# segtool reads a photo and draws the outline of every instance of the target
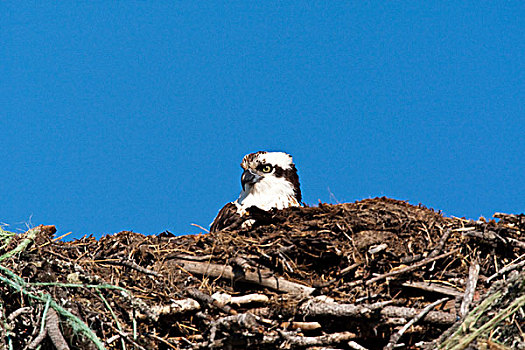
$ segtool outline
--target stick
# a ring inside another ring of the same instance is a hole
[[[510,271],[521,268],[525,266],[525,260],[521,261],[521,262],[508,265],[502,268],[501,270],[494,274],[489,277],[486,281],[486,283],[489,283],[494,279]]]
[[[265,304],[269,302],[269,298],[263,294],[257,294],[257,293],[240,296],[232,296],[226,293],[216,292],[211,297],[215,300],[221,305],[231,304],[232,305],[241,305],[255,303],[261,303]]]
[[[294,332],[279,331],[280,335],[285,339],[288,344],[296,346],[300,346],[304,347],[309,346],[316,346],[329,345],[336,344],[349,341],[356,338],[356,334],[347,331],[338,333],[327,334],[319,336],[313,337],[307,337],[298,335]]]
[[[10,314],[7,318],[8,322],[13,322],[16,318],[22,314],[30,312],[33,309],[30,307],[21,307]]]
[[[449,299],[447,296],[434,302],[428,305],[419,313],[415,316],[407,323],[397,332],[391,335],[389,342],[383,349],[385,350],[389,350],[393,349],[401,337],[410,327],[428,314],[433,308]]]
[[[46,319],[46,325],[47,333],[52,342],[57,350],[68,350],[70,349],[60,330],[59,325],[59,319],[58,315],[54,309],[50,308],[48,311]]]
[[[366,350],[368,349],[364,347],[354,341],[349,341],[348,344],[349,347],[355,350]]]
[[[212,277],[215,278],[219,278],[251,283],[282,292],[293,294],[299,294],[310,295],[316,289],[301,284],[289,281],[281,277],[275,276],[270,270],[264,269],[260,269],[256,272],[248,271],[244,271],[244,274],[235,274],[232,267],[228,265],[224,265],[194,261],[188,261],[178,259],[168,262],[171,264],[179,266],[189,273]]]
[[[209,295],[202,292],[195,288],[191,288],[187,290],[187,293],[193,298],[208,306],[212,306],[232,315],[236,315],[238,313],[228,305],[224,305],[222,304],[217,300],[213,298]]]
[[[212,322],[210,326],[210,343],[213,343],[215,341],[216,333],[219,328],[230,330],[239,327],[243,329],[247,329],[252,332],[256,333],[259,326],[257,321],[257,317],[247,311],[246,313],[241,314],[228,316],[220,318]]]
[[[469,267],[469,276],[467,281],[464,295],[462,303],[460,307],[460,317],[463,318],[468,314],[470,305],[473,299],[479,275],[480,265],[474,260]]]
[[[303,331],[310,331],[322,328],[321,324],[318,322],[302,322],[297,321],[293,322],[283,322],[281,325],[282,328],[286,329],[288,328],[294,330],[300,329]]]
[[[458,250],[454,250],[437,256],[427,258],[410,266],[385,273],[370,279],[365,282],[366,286],[371,284],[390,277],[410,272],[419,268],[427,264],[432,262],[449,256],[454,254],[458,252]],[[364,282],[362,281],[355,281],[356,285]]]
[[[403,283],[402,282],[402,286],[407,287],[414,288],[426,291],[433,292],[445,295],[456,297],[463,296],[464,294],[457,290],[453,288],[444,286],[438,284],[432,283],[412,281],[408,281]]]
[[[160,316],[171,315],[176,315],[191,311],[195,311],[200,309],[200,304],[192,298],[186,298],[188,299],[174,300],[171,304],[167,305],[152,306],[151,311],[156,317],[157,320]],[[141,320],[147,319],[147,316],[141,313],[136,316]]]
[[[124,266],[148,275],[152,275],[156,277],[162,277],[162,275],[152,270],[143,267],[132,261],[126,259],[122,259],[119,261],[104,261],[103,264],[115,265]]]
[[[447,229],[436,246],[431,252],[429,255],[429,257],[433,257],[438,255],[442,250],[445,244],[452,232],[452,230],[451,229]]]
[[[302,315],[314,317],[319,316],[344,317],[353,317],[362,318],[369,317],[375,310],[381,316],[387,318],[400,318],[407,319],[412,318],[419,314],[421,310],[413,308],[396,306],[388,306],[369,304],[356,305],[354,304],[341,304],[333,302],[323,302],[309,301],[300,307],[299,311]],[[456,320],[455,314],[439,311],[431,311],[423,316],[423,321],[430,323],[445,324],[453,324]]]
[[[28,345],[28,349],[33,350],[31,349],[36,349],[40,343],[44,340],[47,335],[47,328],[45,327],[46,323],[47,314],[49,310],[50,300],[51,302],[51,297],[49,296],[43,310],[42,314],[42,318],[40,327],[40,331],[37,337]]]
[[[493,245],[497,245],[496,244],[498,237],[500,241],[505,244],[509,243],[513,246],[521,249],[525,249],[525,242],[509,237],[502,237],[491,231],[484,232],[476,231],[464,231],[463,235],[476,238],[482,239],[492,243]]]

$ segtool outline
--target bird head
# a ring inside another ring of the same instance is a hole
[[[285,207],[293,205],[300,205],[301,201],[301,194],[299,180],[297,172],[291,156],[283,152],[268,152],[262,151],[246,155],[243,159],[241,165],[244,171],[241,177],[242,191],[238,201],[241,203],[247,197],[252,195],[251,201],[266,203],[266,205],[259,205],[259,207]],[[294,204],[278,204],[280,203],[293,203]],[[273,201],[277,204],[271,204]]]

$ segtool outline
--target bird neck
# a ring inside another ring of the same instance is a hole
[[[252,186],[248,186],[242,191],[235,203],[242,215],[248,207],[255,206],[264,210],[269,210],[273,208],[280,209],[292,206],[300,206],[300,201],[296,198],[296,194],[294,189],[294,185],[282,178],[265,178]]]

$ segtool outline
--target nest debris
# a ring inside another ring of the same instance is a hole
[[[54,237],[55,226],[38,226],[19,236],[0,229],[0,349],[276,349],[435,349],[525,349],[525,215],[495,214],[499,221],[473,220],[446,217],[433,210],[386,198],[374,198],[351,203],[287,209],[266,213],[255,227],[197,235],[175,236],[167,232],[152,237],[125,231],[96,240],[92,236],[65,243]]]

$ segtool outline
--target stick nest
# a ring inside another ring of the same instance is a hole
[[[175,236],[167,232],[152,237],[126,231],[96,239],[87,237],[70,242],[62,242],[54,238],[55,226],[38,226],[19,236],[1,230],[0,271],[0,349],[205,349],[211,348],[250,349],[385,349],[464,348],[525,349],[525,216],[496,213],[497,221],[448,218],[433,210],[386,198],[376,198],[351,203],[287,209],[257,214],[256,225],[249,228],[195,235]]]

